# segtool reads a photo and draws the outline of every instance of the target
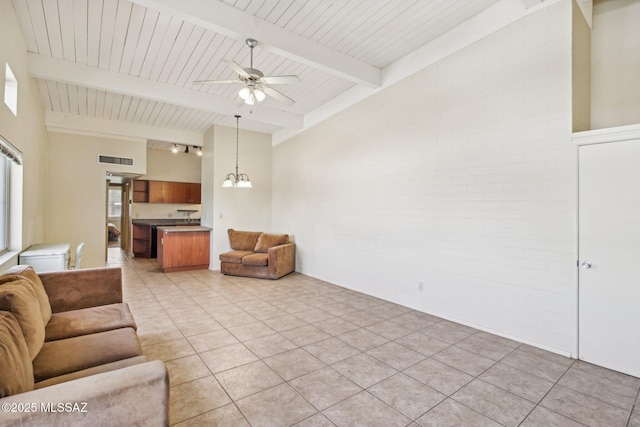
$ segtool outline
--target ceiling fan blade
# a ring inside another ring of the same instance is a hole
[[[194,81],[193,84],[218,84],[239,83],[243,83],[243,81],[237,79],[235,80],[204,80]]]
[[[300,78],[296,75],[282,75],[280,76],[265,76],[261,78],[261,81],[267,84],[288,84],[300,82]]]
[[[238,75],[247,79],[250,77],[249,75],[244,69],[241,65],[234,61],[225,59],[226,60],[222,60],[233,69]]]
[[[294,100],[290,98],[278,91],[274,89],[267,86],[262,87],[262,89],[265,94],[279,101],[284,102],[288,104],[294,104],[295,102]]]

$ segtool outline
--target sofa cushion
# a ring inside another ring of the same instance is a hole
[[[242,265],[264,266],[268,266],[268,253],[253,253],[255,254],[248,255],[242,258]]]
[[[32,390],[34,389],[34,381],[31,357],[20,326],[16,318],[10,313],[6,311],[0,311],[0,398]]]
[[[220,261],[225,262],[241,264],[244,257],[255,253],[252,251],[233,251],[231,252],[224,253],[219,256]]]
[[[9,269],[4,275],[0,276],[0,284],[21,279],[26,279],[32,286],[36,294],[44,324],[47,324],[51,317],[52,311],[49,299],[43,284],[39,276],[35,271],[32,266],[26,265],[16,265]]]
[[[135,321],[126,303],[119,303],[57,313],[53,314],[50,321],[45,328],[45,341],[51,341],[68,338],[116,329],[128,327],[135,329],[137,328]]]
[[[253,251],[257,241],[262,232],[237,231],[232,229],[228,229],[228,234],[231,248],[235,251]]]
[[[6,283],[0,286],[0,310],[10,311],[17,320],[20,326],[32,360],[36,357],[43,345],[45,336],[45,327],[42,318],[41,313],[36,294],[31,284],[24,279],[22,279]]]
[[[35,389],[39,389],[45,387],[61,383],[70,381],[89,376],[111,371],[138,364],[147,362],[149,359],[144,356],[138,356],[104,364],[63,375],[55,377],[35,383]]]
[[[36,382],[77,371],[128,358],[142,355],[141,347],[135,332],[131,327],[119,329],[48,342],[44,343],[41,351],[33,361],[34,378]]]
[[[254,251],[264,253],[268,252],[268,249],[274,246],[284,244],[289,242],[289,236],[286,234],[272,234],[262,233],[259,237],[255,246]]]

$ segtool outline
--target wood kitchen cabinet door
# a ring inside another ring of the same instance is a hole
[[[164,203],[164,186],[162,181],[148,181],[148,193],[149,191],[148,199],[149,203]]]
[[[201,184],[197,183],[191,183],[189,188],[190,192],[189,200],[191,200],[187,203],[200,204],[201,204]]]
[[[176,197],[176,190],[175,183],[171,182],[163,181],[162,184],[162,203],[180,203]]]
[[[193,203],[189,201],[191,200],[190,193],[190,189],[191,183],[176,182],[171,184],[175,187],[173,192],[174,196],[174,203],[178,203],[182,204]]]

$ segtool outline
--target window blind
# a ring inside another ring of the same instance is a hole
[[[22,153],[15,147],[10,143],[0,134],[0,155],[1,155],[18,165],[22,165]]]

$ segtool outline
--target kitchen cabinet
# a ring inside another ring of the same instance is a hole
[[[201,183],[187,183],[181,182],[136,180],[134,183],[134,201],[153,203],[186,204],[201,204]],[[146,184],[139,184],[140,188],[146,188],[146,201],[144,196],[140,195],[136,201],[136,197],[135,185],[136,181],[137,182]]]
[[[164,199],[165,199],[163,191],[164,189],[164,181],[148,181],[148,203],[164,203]]]
[[[157,256],[157,261],[160,267],[165,273],[170,272],[182,271],[208,268],[210,259],[210,228],[199,226],[179,226],[165,227],[161,226],[157,228],[157,239],[158,243]]]
[[[173,196],[174,194],[174,203],[197,204],[201,203],[201,183],[170,183],[174,185]]]
[[[152,241],[151,230],[151,224],[133,224],[132,228],[133,240],[133,252],[135,256],[140,257],[149,258],[151,255],[151,245]]]
[[[191,183],[172,182],[170,183],[165,183],[168,187],[167,196],[171,203],[191,203],[190,193],[190,189]]]
[[[157,227],[164,226],[200,226],[199,219],[195,220],[173,219],[133,219],[132,224],[133,252],[136,257],[152,258],[156,258],[158,245],[157,238]],[[183,210],[179,209],[178,212],[198,212],[194,210]]]
[[[149,202],[149,194],[148,185],[149,181],[143,180],[133,180],[133,202],[145,203]]]
[[[189,203],[200,204],[201,204],[201,184],[197,183],[195,184],[190,184],[189,189],[189,196],[188,200],[190,200]]]

